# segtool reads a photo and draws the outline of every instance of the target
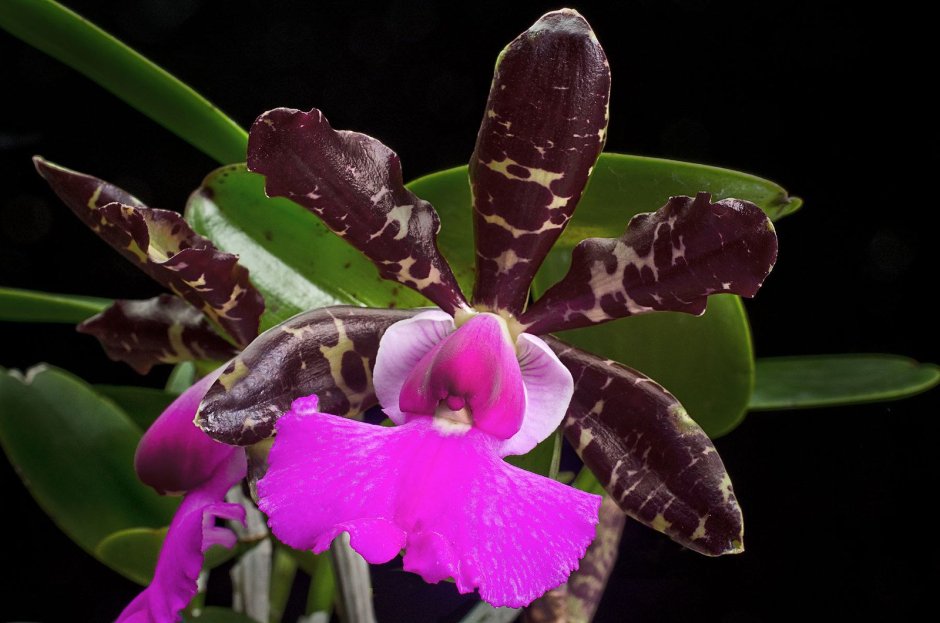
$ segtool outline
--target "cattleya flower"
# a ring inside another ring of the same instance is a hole
[[[351,546],[371,563],[387,562],[404,550],[404,568],[433,583],[451,576],[460,592],[476,591],[495,606],[523,606],[566,580],[592,539],[601,498],[511,466],[502,457],[528,452],[565,422],[567,437],[627,512],[699,551],[715,554],[741,550],[741,517],[726,475],[711,443],[670,394],[641,374],[540,335],[662,309],[702,314],[708,294],[729,292],[753,296],[773,265],[777,241],[767,216],[753,204],[731,199],[711,203],[708,195],[672,198],[658,212],[637,216],[619,239],[586,239],[575,249],[569,274],[527,308],[529,287],[539,266],[571,217],[605,141],[610,81],[607,60],[587,22],[573,10],[547,13],[501,53],[470,168],[476,247],[476,282],[469,302],[435,243],[440,224],[435,208],[405,188],[397,154],[369,135],[333,130],[320,110],[272,109],[254,123],[249,136],[248,169],[265,175],[267,195],[285,197],[303,206],[376,264],[382,276],[417,290],[441,309],[405,311],[334,307],[301,314],[266,332],[237,356],[207,393],[196,421],[219,441],[249,445],[276,434],[269,456],[256,470],[258,500],[276,537],[295,548],[323,552],[338,534],[348,532]],[[388,428],[340,418],[357,416],[377,401],[396,426]]]
[[[433,207],[405,188],[397,155],[373,137],[332,129],[321,112],[277,109],[260,116],[249,134],[248,167],[265,176],[267,195],[287,197],[311,211],[376,265],[382,277],[415,289],[439,308],[414,310],[331,307],[304,312],[254,338],[264,303],[233,255],[220,252],[175,213],[150,209],[116,186],[37,159],[36,167],[73,211],[112,246],[178,295],[117,304],[81,326],[104,342],[109,354],[145,371],[154,363],[200,358],[234,359],[180,396],[143,437],[135,463],[141,479],[161,491],[186,493],[170,526],[152,584],[124,611],[120,621],[172,621],[194,594],[203,552],[213,543],[233,544],[233,535],[214,518],[243,519],[241,508],[224,503],[225,492],[248,474],[275,536],[295,548],[323,551],[342,531],[369,562],[386,562],[404,550],[404,567],[433,582],[452,577],[461,593],[476,590],[494,606],[522,606],[566,580],[593,537],[600,497],[509,465],[503,457],[524,454],[560,429],[609,494],[628,515],[702,554],[741,552],[743,524],[729,478],[711,442],[671,394],[643,374],[565,344],[547,334],[657,310],[703,314],[708,296],[719,292],[753,297],[775,262],[777,246],[772,224],[758,207],[743,200],[672,197],[656,212],[635,216],[618,239],[585,239],[573,251],[569,273],[530,305],[528,287],[572,215],[606,139],[610,74],[603,51],[586,21],[572,9],[546,14],[501,53],[470,167],[477,278],[468,301],[436,244],[440,221]],[[382,427],[355,421],[377,402],[396,426]]]

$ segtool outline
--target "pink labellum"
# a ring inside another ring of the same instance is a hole
[[[410,415],[430,415],[462,424],[467,428],[471,425],[499,439],[507,439],[520,430],[525,409],[525,391],[514,347],[505,322],[497,316],[483,313],[475,315],[425,354],[407,377],[399,396],[399,410]]]
[[[282,541],[295,548],[323,552],[340,532],[349,532],[352,547],[371,563],[387,562],[404,549],[404,568],[433,583],[452,576],[461,594],[477,590],[484,600],[496,606],[520,607],[567,580],[593,538],[601,498],[512,466],[499,458],[500,441],[475,427],[458,436],[439,430],[432,418],[418,417],[398,427],[380,427],[316,412],[316,398],[298,398],[291,411],[278,420],[276,440],[269,456],[269,471],[258,484],[259,506],[268,516],[271,528]]]

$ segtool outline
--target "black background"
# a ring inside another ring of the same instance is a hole
[[[936,292],[932,184],[936,173],[917,161],[918,148],[936,146],[934,114],[924,86],[936,76],[924,60],[930,45],[924,18],[893,2],[874,10],[851,3],[788,2],[732,4],[707,0],[573,3],[594,26],[614,73],[608,150],[703,162],[752,172],[776,181],[805,200],[803,211],[778,223],[780,258],[761,295],[748,303],[758,356],[840,352],[892,352],[937,361],[936,335],[925,297]],[[628,525],[618,566],[597,620],[601,621],[770,621],[830,617],[840,620],[901,620],[930,602],[938,581],[936,514],[929,509],[940,473],[935,458],[937,393],[900,403],[750,416],[741,427],[718,443],[746,515],[747,553],[713,560],[686,551],[643,527]],[[334,126],[373,134],[400,153],[407,179],[466,162],[474,143],[496,55],[507,42],[555,4],[390,2],[378,7],[321,2],[120,1],[67,3],[204,93],[243,126],[271,107],[322,108]],[[0,31],[0,285],[123,298],[154,296],[160,289],[93,236],[44,187],[29,163],[32,153],[118,183],[155,207],[181,209],[188,194],[216,163],[71,70]],[[0,620],[109,621],[139,589],[94,561],[64,537],[36,506],[5,461],[1,461],[4,579]],[[140,383],[130,368],[108,361],[93,340],[63,326],[0,324],[0,365],[23,368],[43,360],[70,369],[91,382]],[[429,588],[411,575],[379,568],[376,595],[381,621],[455,621],[452,585]],[[142,382],[160,386],[167,372],[158,370]]]

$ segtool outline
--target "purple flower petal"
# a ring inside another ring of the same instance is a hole
[[[219,251],[209,240],[195,233],[180,214],[168,210],[150,209],[122,190],[100,179],[64,168],[37,157],[33,159],[37,170],[67,206],[101,238],[148,275],[180,296],[220,325],[243,347],[256,337],[264,304],[263,298],[250,282],[247,269],[237,263],[237,256]]]
[[[322,552],[340,532],[349,532],[352,547],[372,563],[388,562],[404,547],[404,568],[434,582],[452,576],[461,594],[478,589],[483,599],[496,606],[522,606],[565,581],[593,538],[601,497],[583,493],[562,484],[510,466],[498,457],[499,441],[475,428],[462,435],[442,434],[430,418],[417,418],[399,427],[379,427],[316,412],[316,403],[303,398],[277,422],[277,435],[269,457],[269,471],[258,484],[261,506],[276,536],[292,547]]]
[[[405,189],[399,158],[393,151],[372,137],[349,131],[334,131],[320,111],[315,109],[307,113],[292,109],[280,108],[263,113],[251,127],[248,149],[248,168],[265,176],[267,195],[286,197],[300,204],[321,218],[327,226],[374,262],[383,278],[399,282],[416,290],[450,313],[468,306],[451,270],[436,246],[441,222],[432,205]]]
[[[707,295],[721,293],[732,293],[750,297],[755,294],[772,268],[777,257],[777,241],[773,225],[762,210],[752,203],[734,199],[725,199],[712,204],[708,192],[694,197],[671,197],[667,204],[654,213],[639,214],[633,218],[620,238],[588,238],[574,248],[569,272],[528,309],[519,319],[529,332],[540,334],[592,325],[621,317],[656,311],[678,311],[698,315],[705,311]]]
[[[573,380],[570,372],[544,341],[537,337],[523,332],[517,339],[517,355],[525,388],[526,402],[525,416],[519,431],[500,445],[500,456],[525,454],[550,435],[561,425],[567,411],[573,392]]]
[[[604,360],[553,338],[546,338],[547,342],[571,371],[575,380],[575,391],[564,426],[566,437],[609,494],[630,517],[665,534],[685,547],[710,556],[743,552],[743,518],[732,487],[731,480],[712,442],[674,397],[654,381],[638,372],[609,360]]]
[[[470,169],[473,194],[477,276],[473,298],[477,304],[518,314],[526,303],[529,286],[537,270],[572,215],[605,142],[611,74],[604,53],[588,23],[576,11],[565,9],[546,14],[517,38],[500,54]]]
[[[197,424],[214,439],[233,445],[251,445],[272,435],[276,419],[290,409],[293,399],[316,392],[320,396],[323,409],[347,417],[358,417],[376,403],[372,382],[372,370],[381,337],[389,326],[417,314],[417,310],[372,309],[347,306],[336,306],[304,312],[264,332],[227,366],[217,382],[207,392],[197,416]]]
[[[399,397],[405,381],[424,356],[428,353],[440,342],[455,330],[454,319],[448,314],[440,310],[428,310],[394,324],[386,330],[380,342],[372,375],[375,394],[386,415],[397,424],[404,424],[406,416],[399,407]]]
[[[515,350],[506,322],[495,314],[481,313],[472,316],[426,354],[410,372],[403,385],[399,398],[399,409],[406,414],[442,417],[446,420],[477,428],[499,439],[508,439],[520,430],[526,410],[525,388]]]
[[[153,580],[125,609],[115,623],[168,623],[181,620],[179,614],[197,593],[197,579],[204,562],[204,554],[211,545],[234,546],[237,537],[230,529],[215,526],[217,518],[244,522],[245,510],[240,505],[224,503],[225,493],[246,474],[244,452],[238,448],[231,448],[229,460],[219,466],[213,477],[185,496],[171,523],[158,559]]]
[[[111,360],[125,362],[141,374],[145,374],[157,363],[173,363],[202,359],[227,360],[237,353],[236,349],[216,333],[205,316],[181,298],[166,294],[154,298],[140,301],[130,300],[118,300],[104,311],[86,320],[77,326],[77,331],[97,337]]]
[[[231,460],[232,455],[240,453],[240,449],[222,444],[212,439],[196,426],[193,420],[205,393],[226,367],[222,366],[190,387],[168,406],[142,437],[135,455],[135,469],[140,480],[163,494],[176,494],[194,490],[209,480],[224,462]]]

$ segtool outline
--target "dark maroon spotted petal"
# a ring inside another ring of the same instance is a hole
[[[250,282],[248,271],[237,263],[237,256],[217,250],[209,240],[195,233],[178,213],[166,210],[150,209],[122,190],[99,179],[64,168],[37,157],[34,161],[37,170],[69,208],[106,242],[157,281],[185,299],[231,335],[239,345],[245,346],[256,336],[264,306],[263,298]]]
[[[399,282],[416,290],[450,313],[467,305],[450,268],[437,248],[436,238],[440,228],[439,217],[431,204],[417,197],[404,187],[399,158],[392,150],[373,138],[356,132],[333,130],[322,113],[314,108],[308,113],[280,107],[265,113],[255,121],[250,133],[248,149],[248,168],[266,176],[266,194],[286,197],[305,207],[322,219],[327,226],[374,262],[383,278]]]
[[[507,46],[498,59],[487,106],[469,168],[473,193],[477,275],[473,303],[518,314],[523,309],[533,277],[574,211],[605,141],[611,75],[605,55],[588,23],[576,11],[565,9],[547,14]]]
[[[655,212],[635,215],[620,238],[588,238],[574,248],[570,270],[561,281],[549,289],[520,319],[528,332],[540,334],[596,324],[621,317],[656,311],[676,311],[699,315],[705,311],[707,295],[729,293],[750,297],[755,294],[772,268],[777,257],[777,239],[772,223],[761,209],[745,200],[725,199],[712,204],[708,193],[701,192],[693,199],[685,196],[671,197],[667,204]]]
[[[588,623],[592,621],[618,557],[619,547],[626,518],[623,512],[609,496],[605,496],[597,516],[599,520],[596,537],[581,560],[578,569],[571,574],[567,583],[550,591],[524,609],[522,623]]]
[[[552,338],[547,338],[547,342],[572,373],[575,383],[575,392],[563,426],[566,436],[586,464],[627,515],[667,535],[678,543],[703,554],[715,556],[743,551],[743,520],[728,474],[710,439],[688,415],[680,403],[657,383],[637,372],[612,361],[602,359]]]
[[[141,374],[146,374],[152,366],[161,363],[175,363],[192,360],[226,360],[235,355],[237,350],[215,332],[205,317],[190,305],[178,297],[165,294],[148,300],[119,300],[105,310],[78,325],[78,331],[96,337],[112,360],[125,362]]]
[[[376,403],[372,382],[372,371],[380,339],[389,326],[421,310],[387,310],[335,305],[302,313],[266,331],[233,360],[205,396],[196,419],[198,425],[215,439],[228,444],[251,445],[273,434],[274,422],[287,411],[295,398],[317,393],[321,412],[356,418]]]

